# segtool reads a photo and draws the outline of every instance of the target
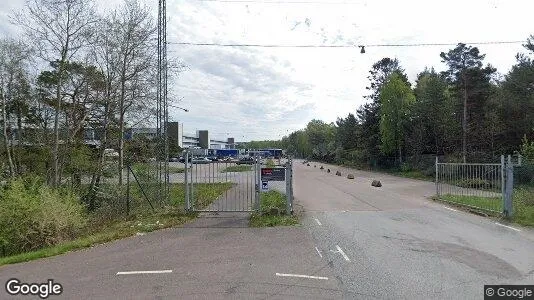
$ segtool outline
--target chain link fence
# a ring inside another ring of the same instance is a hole
[[[527,225],[534,225],[534,160],[529,160],[523,159],[514,166],[513,175],[514,180],[513,185],[513,215],[516,222]]]

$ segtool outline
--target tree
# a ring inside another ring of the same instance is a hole
[[[2,116],[2,129],[3,141],[6,151],[6,155],[8,163],[8,168],[10,176],[15,176],[17,172],[17,166],[15,162],[13,143],[8,139],[13,131],[11,124],[15,123],[17,128],[17,144],[20,146],[22,142],[22,127],[23,117],[27,114],[30,95],[30,87],[28,79],[27,65],[31,58],[31,51],[28,46],[21,42],[11,39],[2,39],[0,42],[0,93]],[[10,119],[13,114],[15,117],[15,122]]]
[[[410,107],[416,99],[410,87],[403,79],[401,74],[394,72],[380,90],[381,113],[380,124],[380,128],[382,145],[382,149],[384,153],[388,154],[398,149],[398,158],[400,163],[402,163],[402,148],[404,143]]]
[[[487,100],[489,95],[489,85],[491,76],[496,70],[490,66],[482,69],[483,61],[485,55],[479,53],[478,48],[459,43],[456,48],[449,50],[447,53],[441,52],[440,56],[449,68],[444,74],[455,89],[457,98],[462,100],[462,160],[466,163],[467,149],[468,127],[469,117],[468,106],[479,106],[473,107],[474,113],[479,113]]]
[[[374,166],[379,156],[381,143],[380,130],[380,90],[391,74],[397,72],[401,75],[403,80],[408,84],[408,80],[398,60],[386,57],[373,64],[368,77],[370,84],[365,88],[371,92],[366,98],[370,101],[359,108],[356,113],[358,122],[360,124],[361,136],[366,138],[361,140],[361,149],[364,157],[371,161]]]
[[[60,158],[59,149],[60,140],[59,133],[63,80],[66,62],[72,59],[78,51],[89,44],[94,31],[92,25],[97,21],[93,2],[86,0],[27,0],[25,10],[14,15],[14,21],[23,27],[29,40],[36,46],[40,57],[49,63],[58,62],[58,78],[56,85],[54,124],[54,142],[52,154],[53,166],[52,184],[58,185],[60,180],[59,167]]]
[[[528,54],[518,54],[516,63],[505,77],[504,81],[500,83],[500,92],[499,99],[500,103],[499,112],[500,118],[503,123],[503,130],[498,137],[504,151],[512,152],[517,149],[526,134],[529,139],[534,140],[534,61]],[[534,55],[534,36],[531,36],[523,47],[530,51],[530,55]]]
[[[315,119],[310,121],[307,125],[306,129],[306,133],[309,143],[311,147],[312,154],[315,158],[323,160],[330,161],[334,157],[335,151],[335,127],[333,123],[328,124],[320,120]]]
[[[117,114],[119,133],[119,185],[122,185],[122,171],[124,167],[124,146],[125,118],[127,114],[134,115],[147,111],[147,101],[151,100],[151,93],[153,89],[153,83],[156,51],[155,42],[156,27],[148,8],[142,7],[135,1],[125,1],[119,10],[113,12],[106,22],[106,32],[110,32],[113,39],[104,41],[112,48],[110,63],[117,81]]]
[[[455,122],[455,113],[453,103],[451,100],[448,84],[444,77],[432,70],[426,70],[419,74],[414,91],[416,101],[411,112],[411,117],[412,121],[411,128],[413,132],[421,136],[413,138],[411,144],[414,149],[415,154],[432,151],[438,155],[453,151],[453,149],[447,149],[448,144],[455,139],[456,133],[459,132]]]

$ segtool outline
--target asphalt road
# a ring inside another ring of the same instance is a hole
[[[347,170],[331,167],[332,173],[303,165],[296,161],[294,167],[296,207],[304,210],[302,226],[269,228],[248,228],[248,215],[241,213],[203,214],[200,218],[179,228],[168,229],[137,236],[46,259],[0,267],[0,284],[16,277],[24,282],[45,282],[49,278],[63,285],[64,294],[49,299],[397,299],[483,299],[483,284],[534,283],[534,236],[529,229],[500,226],[493,220],[463,212],[425,199],[435,193],[432,183],[358,171],[354,180],[346,179]],[[383,188],[370,187],[371,179],[381,179]],[[12,299],[2,287],[0,299]],[[139,274],[121,272],[151,271],[157,273]],[[341,170],[344,176],[334,176],[335,170]],[[18,297],[18,299],[37,299],[33,297]]]
[[[338,282],[327,263],[317,255],[312,242],[303,227],[267,228],[248,228],[248,215],[234,213],[221,215],[207,214],[197,220],[182,227],[158,231],[51,258],[31,262],[0,267],[0,281],[3,285],[11,278],[17,278],[24,282],[45,282],[50,278],[63,285],[64,293],[49,299],[329,299],[342,297]],[[133,274],[117,275],[118,272],[147,271],[169,271],[173,272],[156,274]],[[329,279],[317,279],[277,276],[276,273],[323,277]],[[2,287],[0,299],[12,299]],[[38,299],[20,296],[16,299]]]
[[[347,169],[324,165],[325,170],[320,170],[320,164],[311,163],[309,167],[297,162],[294,166],[295,180],[295,196],[306,211],[304,223],[313,237],[315,246],[341,283],[344,299],[483,299],[483,284],[534,284],[534,236],[531,230],[517,227],[508,228],[497,224],[494,220],[456,210],[440,203],[431,202],[425,198],[434,194],[435,188],[433,183]],[[373,179],[381,180],[383,187],[377,188],[370,186]],[[349,171],[357,177],[353,180],[345,178]],[[337,170],[341,171],[343,176],[335,176]],[[326,172],[327,167],[331,169],[331,173]]]

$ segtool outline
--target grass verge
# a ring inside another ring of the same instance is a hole
[[[159,203],[154,203],[155,194],[147,193],[156,208],[153,212],[149,207],[137,186],[132,185],[131,194],[131,215],[127,217],[116,217],[112,220],[101,219],[97,216],[92,217],[87,227],[78,238],[55,245],[37,250],[4,257],[0,257],[0,266],[3,265],[24,262],[57,255],[80,249],[87,248],[92,246],[135,235],[138,233],[147,232],[180,225],[196,217],[196,214],[183,212],[183,206],[185,199],[185,193],[184,184],[171,184],[171,206],[160,208]],[[203,183],[194,185],[194,198],[197,204],[203,207],[207,206],[223,193],[232,187],[232,183]],[[151,192],[160,185],[156,185],[145,187],[146,192]]]
[[[260,213],[253,213],[250,218],[250,227],[263,227],[288,226],[299,224],[297,216],[293,215],[286,215],[286,199],[285,195],[277,191],[272,190],[267,192],[261,193],[260,198]]]
[[[130,216],[130,218],[113,222],[71,241],[64,242],[57,245],[38,250],[0,258],[0,266],[3,265],[24,262],[66,253],[75,250],[91,247],[95,245],[135,235],[139,232],[148,232],[156,230],[181,225],[197,216],[194,214],[187,214],[180,212],[174,212],[168,209],[152,212],[145,215]]]
[[[184,173],[184,168],[180,167],[172,166],[167,167],[169,168],[169,173]]]
[[[248,165],[236,165],[232,166],[229,166],[225,168],[221,171],[222,173],[229,172],[245,172],[252,171],[252,166]]]
[[[471,196],[455,195],[447,194],[445,195],[441,195],[439,199],[437,197],[436,199],[461,205],[469,207],[476,208],[486,211],[494,212],[498,214],[502,211],[502,198],[498,197],[489,197]]]
[[[530,188],[519,188],[514,190],[513,199],[513,213],[512,217],[509,221],[525,226],[534,226],[534,189]],[[487,212],[492,209],[492,215],[499,215],[502,210],[502,199],[499,197],[494,197],[490,198],[470,196],[444,195],[440,199],[434,197],[435,200],[444,200],[465,207],[469,207]]]
[[[534,226],[534,188],[519,188],[514,191],[513,198],[513,214],[512,221],[519,224],[527,226]]]

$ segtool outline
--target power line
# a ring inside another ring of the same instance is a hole
[[[416,43],[394,44],[372,44],[350,45],[326,45],[322,44],[316,45],[311,44],[305,45],[296,45],[268,44],[249,44],[245,43],[241,44],[235,43],[206,43],[184,42],[169,42],[167,43],[176,45],[197,46],[229,47],[250,47],[273,48],[346,48],[367,47],[365,48],[374,47],[415,47],[438,46],[455,46],[459,43]],[[526,40],[517,40],[515,41],[493,41],[471,42],[466,42],[463,44],[472,45],[486,45],[509,44],[515,44],[526,43]]]
[[[196,1],[203,2],[209,2],[232,3],[249,3],[272,4],[334,4],[355,5],[362,4],[362,2],[339,1],[272,1],[268,0],[266,1],[244,0],[198,0]]]

